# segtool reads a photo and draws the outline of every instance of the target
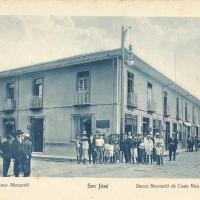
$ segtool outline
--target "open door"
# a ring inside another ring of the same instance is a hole
[[[32,118],[30,119],[31,127],[31,135],[33,147],[33,151],[36,152],[43,152],[43,134],[44,118]]]

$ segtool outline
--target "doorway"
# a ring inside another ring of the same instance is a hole
[[[166,127],[165,140],[165,147],[167,151],[168,149],[168,142],[170,138],[170,122],[166,122]]]
[[[131,116],[133,115],[126,115],[125,120],[125,133],[131,132],[132,134],[136,136],[137,134],[137,116],[135,115]]]
[[[75,116],[73,117],[74,125],[74,131],[73,135],[75,136],[74,138],[74,140],[76,136],[82,136],[80,135],[84,132],[82,131],[86,131],[88,137],[89,136],[92,134],[92,116],[90,115],[84,115],[82,116]]]
[[[143,117],[143,123],[142,121],[143,125],[143,136],[144,136],[149,133],[150,129],[149,128],[150,123],[150,119],[146,117]]]
[[[33,147],[33,151],[36,152],[43,152],[43,136],[44,122],[44,118],[40,117],[42,118],[36,118],[32,117],[34,118],[30,118],[31,129],[30,134],[31,132],[31,136]]]

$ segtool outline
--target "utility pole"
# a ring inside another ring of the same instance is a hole
[[[123,137],[125,130],[124,124],[125,124],[124,102],[124,67],[125,57],[124,53],[125,47],[125,42],[126,34],[129,29],[131,29],[131,26],[129,26],[129,27],[125,29],[123,25],[121,31],[121,107],[120,111],[121,113],[120,118],[121,116],[120,125],[120,132]]]

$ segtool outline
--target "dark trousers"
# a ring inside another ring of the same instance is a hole
[[[142,161],[141,153],[140,148],[137,148],[138,156],[138,163],[141,163]]]
[[[146,163],[149,163],[150,160],[152,165],[153,160],[153,156],[151,155],[146,155]]]
[[[89,149],[88,152],[89,159],[89,163],[93,162],[92,163],[94,164],[96,160],[96,156],[95,158],[96,154],[95,151],[93,149]]]
[[[198,149],[198,144],[195,144],[195,150],[197,153]]]
[[[8,171],[10,166],[11,160],[11,158],[3,158],[3,177],[7,177]]]
[[[22,172],[24,177],[27,177],[27,173],[28,175],[27,170],[28,172],[27,168],[28,164],[27,165],[27,160],[25,159],[15,159],[14,166],[14,173],[15,177],[19,177],[19,173]]]
[[[171,162],[172,156],[173,153],[173,160],[175,160],[176,156],[176,148],[169,148],[169,159]]]
[[[155,156],[157,157],[157,165],[163,165],[163,157],[160,155]]]
[[[131,163],[131,150],[132,149],[128,148],[124,150],[125,162],[127,163]]]
[[[155,162],[157,161],[156,154],[156,150],[157,149],[153,148],[153,158],[152,158],[154,163]]]
[[[26,171],[24,173],[25,178],[26,177],[30,176],[31,172],[31,158],[30,156],[27,160],[27,162],[25,162],[26,166]]]
[[[97,146],[96,148],[97,152],[96,151],[97,155],[96,153],[97,157],[97,161],[98,163],[102,163],[103,161],[103,147],[99,146],[101,147]]]
[[[140,149],[140,161],[143,165],[144,164],[146,160],[145,156],[146,157],[145,149]]]
[[[77,160],[78,164],[80,164],[82,160],[82,149],[80,148],[76,151],[78,151]]]

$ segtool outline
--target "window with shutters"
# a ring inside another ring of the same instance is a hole
[[[11,99],[14,100],[14,90],[15,86],[14,88],[14,83],[7,83],[7,88],[6,86],[7,94],[7,99]]]
[[[78,104],[88,104],[89,102],[89,96],[90,98],[89,90],[90,86],[89,77],[89,71],[81,71],[83,72],[78,72],[77,79],[77,96]]]

